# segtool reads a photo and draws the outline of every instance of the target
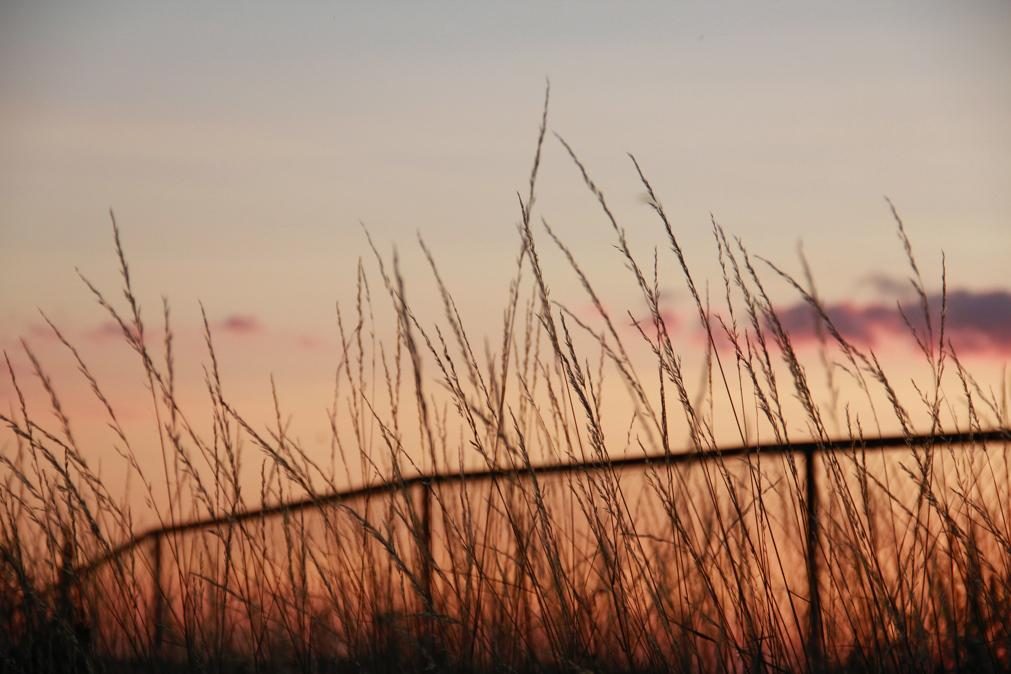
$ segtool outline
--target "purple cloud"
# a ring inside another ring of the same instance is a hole
[[[1006,352],[1011,351],[1011,292],[1000,290],[977,292],[956,289],[948,294],[947,318],[949,327],[964,343],[963,347],[968,349],[989,348]],[[939,305],[939,297],[934,302]],[[956,340],[956,349],[959,344]]]
[[[854,303],[845,302],[833,304],[827,304],[823,307],[830,321],[844,338],[856,344],[867,345],[875,344],[880,332],[885,331],[892,333],[898,332],[903,326],[902,320],[895,307],[877,303],[860,306]],[[791,305],[784,309],[777,309],[778,318],[793,341],[803,341],[815,339],[817,335],[816,323],[818,319],[810,306],[802,301]]]
[[[957,349],[965,351],[993,351],[1011,354],[1011,292],[1004,290],[979,291],[956,289],[948,292],[945,325],[946,334]],[[826,314],[843,337],[857,345],[872,346],[882,339],[910,334],[897,305],[878,302],[864,304],[841,302],[824,306]],[[776,311],[783,325],[793,340],[802,341],[816,339],[815,317],[810,307],[803,301]],[[913,327],[922,334],[924,329],[922,311],[917,300],[907,299],[902,304],[902,308]],[[934,293],[927,297],[935,333],[938,329],[941,310],[941,293]]]

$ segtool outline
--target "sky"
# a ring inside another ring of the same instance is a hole
[[[884,196],[896,203],[918,254],[930,294],[939,294],[942,250],[962,339],[984,376],[997,376],[1011,348],[1011,82],[1011,4],[1004,2],[934,2],[398,3],[10,2],[0,4],[0,343],[20,374],[30,370],[18,340],[26,338],[73,401],[88,396],[41,321],[40,308],[85,352],[128,408],[142,380],[124,345],[111,341],[108,320],[77,275],[76,269],[120,301],[108,209],[115,210],[145,316],[159,317],[162,295],[170,299],[181,371],[194,392],[201,386],[200,301],[223,348],[222,368],[241,403],[260,410],[273,373],[292,406],[314,416],[325,408],[335,356],[334,304],[353,302],[357,261],[372,262],[362,223],[385,254],[397,245],[416,302],[437,309],[437,297],[415,240],[419,231],[439,259],[443,273],[474,333],[495,335],[518,248],[516,195],[529,173],[546,80],[551,79],[550,129],[570,142],[606,194],[634,249],[648,259],[665,242],[626,153],[634,153],[653,182],[698,276],[718,290],[720,283],[709,214],[756,252],[797,273],[796,245],[802,240],[824,300],[855,337],[885,350],[900,367],[909,340],[889,350],[908,267]],[[537,207],[602,286],[609,302],[635,310],[636,289],[616,252],[607,221],[558,142],[548,136]],[[668,268],[672,313],[689,311],[683,282]],[[552,283],[561,298],[579,295],[556,255]],[[795,297],[784,284],[769,286],[801,332]],[[0,390],[4,409],[14,400],[6,376]]]

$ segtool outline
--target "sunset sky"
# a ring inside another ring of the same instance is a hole
[[[319,417],[327,404],[336,352],[334,303],[352,303],[357,260],[375,269],[360,224],[366,223],[384,254],[397,244],[413,301],[436,317],[438,297],[414,237],[420,231],[434,252],[473,334],[495,336],[518,249],[516,191],[525,189],[547,77],[551,82],[550,128],[571,143],[607,195],[637,254],[651,261],[653,247],[667,245],[626,154],[634,152],[656,188],[699,279],[722,292],[708,214],[757,253],[797,273],[796,244],[802,239],[824,299],[854,338],[883,350],[899,370],[912,342],[896,335],[895,301],[906,296],[907,266],[884,196],[891,197],[904,219],[932,294],[940,291],[941,250],[947,257],[953,329],[984,380],[998,387],[1011,346],[1011,3],[915,2],[872,3],[405,3],[5,2],[0,9],[0,340],[19,375],[31,379],[19,338],[33,344],[71,404],[88,396],[71,363],[45,330],[40,308],[76,343],[126,405],[143,383],[136,359],[111,339],[108,321],[75,273],[75,267],[120,302],[108,210],[115,209],[146,317],[155,323],[163,294],[172,302],[181,374],[199,392],[203,359],[198,301],[204,302],[216,334],[228,383],[243,405],[260,409],[273,372],[296,418]],[[605,218],[557,140],[548,136],[537,206],[617,307],[643,310]],[[664,277],[673,316],[692,321],[684,284],[666,251]],[[585,303],[560,257],[551,252],[552,283],[560,299]],[[789,310],[798,298],[770,277],[769,287],[799,332],[808,324]],[[691,360],[701,347],[684,325],[680,342]],[[0,382],[4,410],[14,401],[6,373]]]

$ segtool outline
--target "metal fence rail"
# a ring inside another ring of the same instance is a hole
[[[153,604],[154,646],[158,649],[166,594],[163,585],[162,572],[166,538],[211,528],[319,508],[355,499],[389,495],[410,490],[421,490],[422,499],[422,543],[431,557],[432,547],[432,487],[457,483],[476,483],[529,476],[565,475],[607,469],[619,470],[640,467],[685,464],[760,455],[776,456],[800,455],[804,458],[805,500],[804,526],[806,556],[805,565],[810,603],[806,638],[809,655],[817,662],[821,656],[821,630],[820,583],[816,552],[819,544],[819,495],[816,465],[817,454],[847,450],[890,450],[937,446],[961,447],[1011,441],[1011,429],[930,434],[878,436],[858,439],[852,438],[784,443],[741,445],[714,450],[647,454],[610,459],[506,468],[467,470],[413,476],[378,484],[347,489],[216,517],[211,517],[149,529],[110,550],[105,554],[76,568],[75,577],[84,578],[145,544],[151,544],[153,568]],[[431,567],[423,571],[430,577],[422,580],[431,583]]]

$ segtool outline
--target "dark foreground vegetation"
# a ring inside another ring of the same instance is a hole
[[[1006,671],[1011,667],[1011,536],[1007,434],[956,442],[930,437],[955,428],[974,433],[1008,427],[1005,381],[995,393],[967,372],[946,333],[946,302],[931,302],[902,222],[894,215],[917,301],[903,317],[926,374],[906,400],[872,350],[849,339],[821,304],[808,271],[799,281],[756,257],[712,221],[715,252],[722,270],[716,309],[693,277],[674,229],[639,164],[631,160],[671,253],[670,262],[634,254],[607,201],[569,145],[558,139],[610,223],[618,254],[649,311],[646,318],[618,317],[606,309],[588,272],[533,209],[547,114],[546,106],[530,181],[519,201],[520,223],[513,281],[506,291],[501,334],[494,342],[475,343],[424,242],[444,316],[437,324],[416,313],[397,262],[376,252],[373,275],[358,267],[354,306],[338,308],[339,349],[327,453],[305,447],[290,429],[276,390],[274,423],[248,420],[229,400],[207,318],[206,409],[185,409],[177,394],[168,304],[154,329],[144,321],[114,222],[124,297],[116,300],[84,280],[137,356],[152,405],[151,440],[161,451],[158,469],[140,464],[139,453],[81,352],[51,324],[105,412],[110,438],[107,447],[82,447],[42,361],[23,345],[48,401],[37,409],[7,360],[19,404],[0,416],[8,431],[0,461],[0,670],[14,672],[329,672]],[[161,528],[213,517],[213,524],[172,530],[119,548],[136,533],[132,502],[99,476],[88,457],[112,449]],[[786,282],[807,302],[820,335],[814,364],[803,363],[767,292],[767,284]],[[672,268],[694,305],[698,342],[673,340],[661,304],[662,279]],[[550,256],[576,278],[597,314],[593,319],[551,298],[545,265]],[[738,446],[811,440],[816,448],[844,438],[833,452],[715,455],[729,427]],[[416,475],[466,468],[510,468],[499,479],[408,483]],[[708,459],[615,466],[612,457],[685,451]],[[323,501],[356,474],[366,486],[390,482],[399,488]],[[544,473],[533,468],[544,462],[596,462],[584,472]],[[905,448],[886,452],[867,443],[887,430],[908,438]],[[706,353],[699,383],[687,375],[681,359],[690,350]],[[277,508],[261,518],[242,515],[253,507],[309,500],[311,507]]]

